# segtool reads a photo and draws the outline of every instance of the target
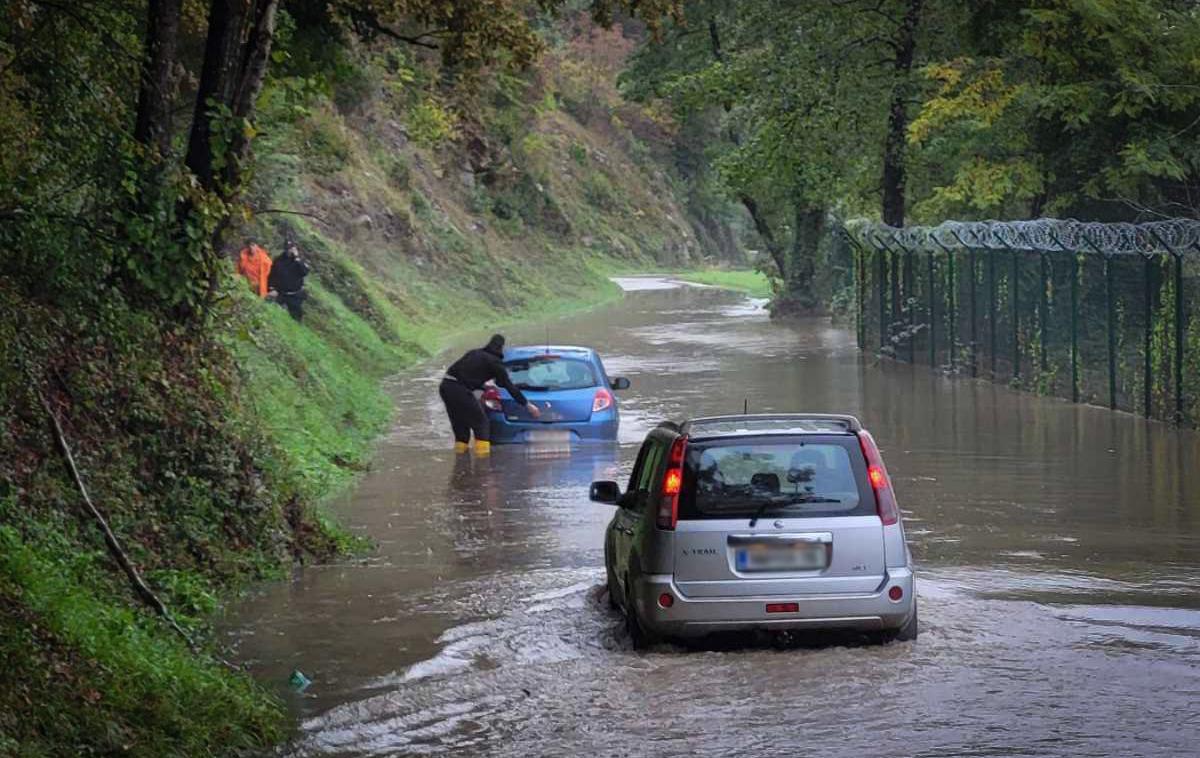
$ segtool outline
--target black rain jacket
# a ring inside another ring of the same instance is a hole
[[[472,392],[482,389],[487,381],[492,380],[499,386],[507,390],[514,400],[522,405],[528,405],[528,400],[512,382],[498,351],[486,347],[469,351],[447,369],[446,374],[463,385]]]
[[[285,253],[279,256],[273,261],[268,278],[268,287],[282,294],[299,292],[304,287],[304,279],[310,270],[308,265],[300,259],[293,259]]]

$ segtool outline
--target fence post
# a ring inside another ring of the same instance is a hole
[[[1071,256],[1071,358],[1072,393],[1073,402],[1079,403],[1078,350],[1078,254],[1072,251]]]
[[[857,277],[856,302],[857,345],[860,350],[864,350],[866,338],[866,332],[864,315],[865,311],[865,292],[866,264],[864,250],[855,242],[853,245],[856,264],[855,268]]]
[[[1174,344],[1175,350],[1174,363],[1175,409],[1173,415],[1173,423],[1180,424],[1184,423],[1183,386],[1184,338],[1183,297],[1183,257],[1181,252],[1174,249],[1156,232],[1150,231],[1153,237],[1174,260]],[[1195,245],[1196,249],[1200,250],[1200,245]]]
[[[1108,350],[1108,376],[1110,409],[1117,409],[1116,366],[1115,312],[1112,261],[1111,255],[1104,255],[1103,259],[1106,291],[1106,319]]]
[[[928,252],[927,271],[929,335],[928,334],[929,352],[929,365],[932,367],[936,365],[936,356],[937,352],[936,335],[935,291],[934,284],[934,253],[932,249]]]
[[[988,250],[987,267],[989,302],[989,361],[990,379],[995,380],[997,371],[996,370],[997,353],[996,349],[997,335],[997,289],[994,251]]]
[[[1144,316],[1143,369],[1143,405],[1145,417],[1153,418],[1152,393],[1152,344],[1153,322],[1153,270],[1152,255],[1146,253],[1143,257],[1144,297]]]
[[[874,241],[881,254],[880,266],[881,278],[880,301],[880,347],[885,348],[890,340],[888,314],[888,304],[884,295],[887,278],[890,272],[891,308],[894,317],[896,310],[897,286],[896,275],[898,273],[896,263],[897,255],[882,237],[881,235],[877,235]],[[886,258],[882,251],[886,251]]]
[[[1097,247],[1094,242],[1085,236],[1084,241],[1098,254],[1102,255],[1105,282],[1108,373],[1109,405],[1111,410],[1115,410],[1117,406],[1116,397],[1116,360],[1115,311],[1113,274],[1112,267],[1112,255],[1104,252]]]
[[[843,226],[841,230],[844,237],[853,250],[854,258],[855,291],[856,297],[856,344],[860,351],[864,349],[865,337],[864,312],[865,282],[865,262],[863,250],[847,228]]]
[[[947,261],[947,297],[946,301],[947,313],[948,353],[949,364],[952,372],[956,369],[957,361],[956,349],[957,345],[957,275],[954,263],[953,251],[935,237],[930,237],[934,244],[945,252]]]
[[[1039,333],[1039,381],[1048,369],[1048,324],[1050,265],[1048,255],[1043,251],[1040,255],[1040,291],[1038,317],[1039,321],[1038,327]]]
[[[949,356],[951,371],[956,371],[957,367],[957,317],[958,281],[953,252],[947,249],[947,272],[949,283],[948,304],[949,312],[948,336]]]
[[[959,245],[967,249],[967,260],[971,268],[971,377],[978,377],[979,373],[979,321],[978,317],[979,309],[976,294],[976,280],[978,276],[978,268],[976,264],[976,255],[973,247],[967,245],[959,235],[958,231],[952,231],[955,240],[959,240]]]
[[[1050,236],[1063,252],[1070,253],[1070,299],[1071,303],[1070,312],[1071,323],[1070,336],[1070,352],[1071,372],[1072,402],[1079,403],[1078,358],[1078,256],[1076,252],[1068,249],[1056,235],[1051,232]]]
[[[884,250],[876,243],[877,269],[876,286],[879,308],[879,325],[880,345],[881,349],[886,346],[887,334],[887,304],[886,293],[887,259]]]
[[[1184,347],[1184,334],[1183,261],[1182,253],[1176,252],[1174,256],[1175,272],[1175,357],[1175,423],[1181,424],[1185,421],[1183,381]]]
[[[1020,363],[1019,312],[1020,250],[1012,250],[1013,256],[1010,289],[1010,295],[1012,315],[1012,362],[1013,379],[1019,382],[1021,374]]]
[[[913,331],[914,323],[914,316],[916,299],[913,294],[914,287],[913,264],[913,251],[898,241],[893,234],[892,240],[904,253],[903,270],[903,291],[904,299],[902,305],[902,310],[906,316],[905,320],[908,346],[908,363],[915,363],[915,335]]]
[[[893,324],[900,321],[902,308],[901,293],[901,276],[899,254],[894,251],[888,246],[890,263],[891,289],[891,314]]]

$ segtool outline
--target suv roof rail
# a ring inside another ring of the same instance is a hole
[[[779,413],[775,414],[745,414],[696,418],[683,423],[681,431],[686,434],[698,436],[759,432],[835,432],[856,433],[864,429],[856,417],[844,414],[804,413]]]

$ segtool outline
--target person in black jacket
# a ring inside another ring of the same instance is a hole
[[[275,292],[277,302],[286,308],[291,316],[299,322],[302,318],[302,307],[306,294],[304,290],[304,280],[310,270],[309,266],[300,256],[298,247],[294,241],[288,239],[284,251],[273,261],[268,279],[268,288]]]
[[[541,415],[539,409],[527,399],[512,382],[502,361],[505,338],[497,334],[492,336],[485,347],[469,351],[449,367],[439,387],[439,393],[446,407],[454,435],[456,453],[467,452],[472,431],[476,439],[475,452],[482,455],[490,454],[490,432],[487,416],[474,393],[483,388],[486,382],[491,381],[508,391],[515,401],[524,405],[535,419]]]

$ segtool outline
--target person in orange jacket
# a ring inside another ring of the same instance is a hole
[[[245,247],[240,251],[237,264],[237,272],[249,281],[253,290],[261,297],[265,298],[268,293],[268,282],[272,261],[267,252],[257,244],[255,238],[246,238]]]

